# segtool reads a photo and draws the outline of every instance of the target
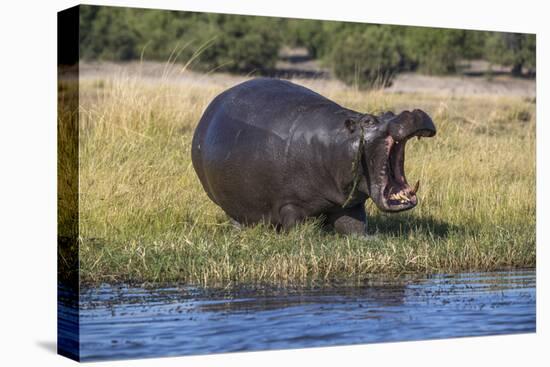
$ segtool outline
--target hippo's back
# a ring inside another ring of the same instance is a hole
[[[206,109],[196,129],[192,144],[192,162],[202,184],[209,197],[229,215],[238,221],[252,223],[262,220],[277,222],[276,208],[282,203],[297,195],[294,185],[290,182],[300,182],[300,175],[308,176],[312,157],[308,156],[308,149],[301,149],[298,157],[295,151],[293,141],[297,139],[316,139],[311,134],[323,134],[322,130],[331,129],[331,119],[325,117],[336,114],[344,110],[341,106],[306,88],[283,80],[261,78],[248,81],[227,90],[216,97]],[[305,169],[297,169],[296,165],[303,165]]]

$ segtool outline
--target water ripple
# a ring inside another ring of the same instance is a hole
[[[444,338],[453,337],[535,332],[536,322],[535,310],[536,300],[534,269],[498,272],[433,275],[421,278],[407,277],[389,282],[372,280],[361,285],[328,287],[292,288],[246,287],[227,290],[202,289],[195,287],[177,286],[155,289],[146,289],[120,285],[84,289],[81,294],[79,315],[73,315],[67,308],[67,322],[74,322],[77,316],[80,324],[80,354],[83,361],[259,350]],[[60,313],[64,312],[64,304],[60,302]]]

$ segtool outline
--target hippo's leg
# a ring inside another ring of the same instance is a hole
[[[363,236],[367,236],[367,218],[365,208],[363,202],[353,207],[343,209],[337,212],[331,213],[327,215],[327,224],[333,227],[336,232],[343,234],[349,235],[353,234]]]
[[[279,210],[280,220],[281,226],[284,231],[290,230],[292,228],[298,223],[304,220],[305,216],[302,209],[296,205],[290,204],[286,204]]]

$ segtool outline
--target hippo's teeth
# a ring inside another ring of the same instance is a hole
[[[390,195],[389,199],[393,200],[398,201],[401,203],[405,203],[410,201],[410,200],[407,194],[403,191],[398,191],[400,192],[394,193],[391,195]]]
[[[418,134],[417,139],[420,140],[421,138],[420,134],[419,136]]]
[[[400,200],[401,198],[401,193],[399,192],[400,193],[395,193],[390,196],[390,199],[395,200]]]

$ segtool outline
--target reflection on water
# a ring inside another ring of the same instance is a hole
[[[470,273],[399,279],[389,282],[373,279],[360,285],[304,288],[243,287],[227,290],[208,290],[186,286],[156,289],[148,289],[109,285],[83,290],[80,297],[80,360],[96,360],[196,354],[354,344],[365,343],[535,332],[535,270],[524,270],[489,273]]]

